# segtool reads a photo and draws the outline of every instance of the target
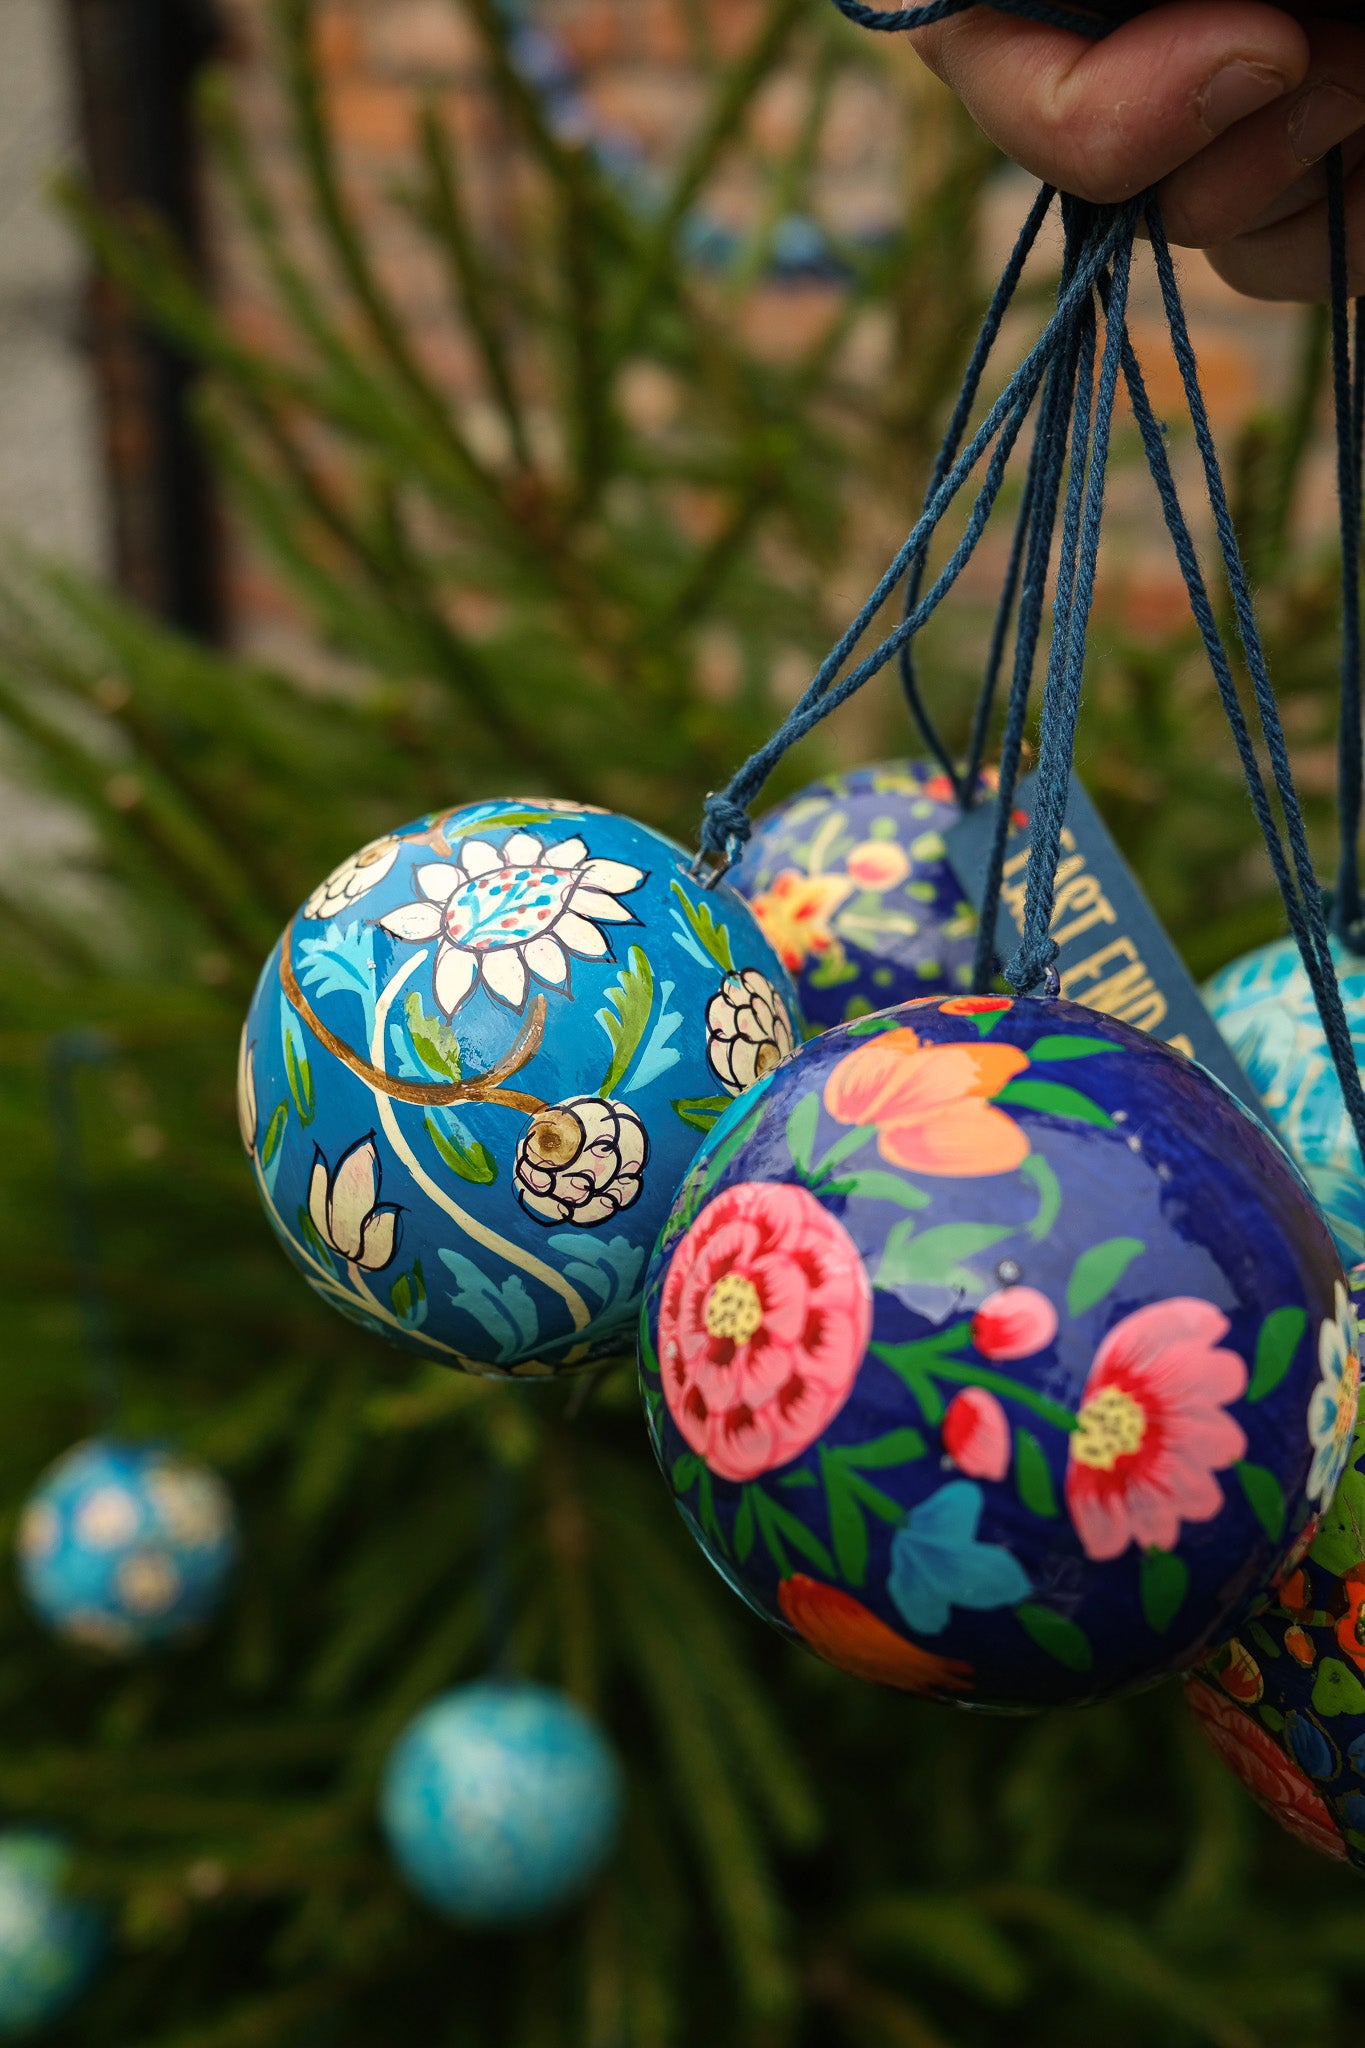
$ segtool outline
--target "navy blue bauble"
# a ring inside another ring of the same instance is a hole
[[[565,1696],[539,1683],[487,1679],[445,1694],[421,1712],[402,1735],[385,1764],[380,1813],[390,1849],[406,1881],[431,1907],[457,1921],[488,1925],[512,1924],[546,1915],[580,1893],[613,1850],[622,1800],[621,1772],[597,1726]]]
[[[620,1353],[637,1316],[644,1261],[700,1136],[735,1096],[788,1055],[795,1041],[792,986],[744,902],[729,888],[701,888],[676,844],[624,817],[547,801],[486,802],[423,819],[371,844],[335,870],[306,900],[262,972],[243,1034],[239,1071],[240,1124],[264,1205],[282,1244],[315,1291],[350,1319],[414,1351],[484,1374],[551,1374]]]
[[[947,776],[924,763],[891,763],[858,769],[813,784],[760,818],[730,879],[751,904],[765,933],[796,982],[801,1010],[809,1029],[823,1029],[928,993],[958,991],[971,986],[976,920],[945,854],[944,833],[962,816]]]
[[[14,1829],[0,1832],[0,2039],[21,2038],[42,2030],[62,2016],[88,1986],[103,1961],[108,1945],[107,1920],[98,1908],[67,1893],[63,1888],[72,1853],[62,1839],[43,1831]]]
[[[1365,1258],[1365,1172],[1310,983],[1295,941],[1288,937],[1244,956],[1216,974],[1202,992],[1216,1024],[1263,1100],[1269,1120],[1304,1173],[1332,1231],[1343,1261],[1349,1266]],[[1331,949],[1357,1061],[1365,1069],[1365,960],[1332,939]]]
[[[848,1671],[965,1706],[1015,1710],[1105,1698],[1187,1668],[1262,1596],[1309,1521],[1330,1499],[1348,1447],[1357,1398],[1344,1278],[1327,1231],[1293,1167],[1256,1122],[1203,1070],[1152,1038],[1075,1003],[972,996],[928,999],[825,1033],[727,1115],[700,1151],[650,1265],[642,1348],[643,1385],[655,1448],[680,1505],[711,1559],[775,1625]]]
[[[27,1500],[18,1529],[18,1563],[23,1594],[38,1617],[57,1634],[79,1645],[117,1655],[130,1655],[193,1635],[210,1620],[222,1602],[237,1554],[235,1521],[227,1488],[210,1468],[166,1446],[94,1439],[73,1448],[51,1466]]]

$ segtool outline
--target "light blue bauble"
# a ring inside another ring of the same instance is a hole
[[[645,1260],[700,1139],[732,1099],[791,1053],[801,1034],[792,985],[746,903],[728,886],[702,887],[682,847],[626,817],[551,800],[488,801],[426,817],[371,843],[336,869],[306,899],[262,971],[243,1034],[239,1067],[240,1125],[267,1217],[302,1276],[339,1313],[406,1349],[485,1376],[558,1374],[619,1354],[632,1344]]]
[[[51,1465],[29,1498],[21,1516],[17,1545],[20,1582],[26,1599],[38,1617],[58,1635],[81,1646],[119,1656],[168,1645],[195,1634],[221,1605],[237,1553],[236,1521],[227,1487],[209,1467],[164,1445],[100,1439],[79,1444]]]
[[[1220,1031],[1261,1096],[1271,1124],[1303,1172],[1331,1230],[1344,1264],[1349,1268],[1365,1258],[1365,1173],[1310,984],[1294,939],[1286,938],[1247,954],[1213,976],[1202,993]],[[1332,939],[1332,955],[1358,1065],[1365,1071],[1365,960]]]
[[[97,1907],[65,1893],[62,1886],[72,1855],[66,1843],[45,1831],[14,1829],[0,1832],[0,2038],[19,2038],[45,2029],[85,1991],[104,1959],[108,1944],[107,1918]]]
[[[386,1763],[381,1791],[381,1820],[392,1853],[408,1885],[436,1910],[457,1921],[487,1925],[515,1924],[550,1913],[583,1889],[606,1861],[616,1839],[622,1800],[621,1773],[601,1733],[579,1708],[555,1690],[534,1682],[484,1680],[443,1695],[421,1712],[400,1737]]]

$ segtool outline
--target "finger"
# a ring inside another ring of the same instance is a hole
[[[1164,181],[1161,191],[1163,218],[1172,242],[1197,247],[1229,241],[1245,232],[1287,217],[1325,192],[1321,174],[1306,183],[1306,174],[1332,147],[1365,128],[1365,30],[1321,22],[1309,29],[1309,67],[1303,83],[1292,93],[1243,120]]]
[[[1307,69],[1310,48],[1302,24],[1261,0],[1175,0],[1127,22],[1099,43],[980,7],[914,34],[915,47],[961,98],[982,128],[1006,153],[1044,179],[1091,201],[1120,201],[1165,177],[1230,127],[1299,85]]]
[[[1324,199],[1280,222],[1206,250],[1215,271],[1236,290],[1254,298],[1272,300],[1323,301],[1329,296],[1330,281],[1327,206]],[[1353,297],[1365,292],[1365,166],[1357,167],[1349,178],[1346,187],[1348,290]]]

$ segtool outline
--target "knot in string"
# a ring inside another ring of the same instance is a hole
[[[709,867],[708,879],[714,884],[734,861],[750,838],[753,828],[746,804],[728,790],[710,793],[705,801],[700,841],[700,859],[693,873],[699,873],[703,862]]]

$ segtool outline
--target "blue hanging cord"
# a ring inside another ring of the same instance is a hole
[[[834,0],[840,12],[856,26],[877,31],[897,32],[929,26],[969,10],[979,0],[927,0],[924,5],[889,11],[862,4],[862,0]],[[1016,17],[1096,37],[1109,33],[1118,23],[1113,19],[1097,22],[1094,15],[1069,6],[1050,4],[1050,0],[989,0],[996,10]],[[1115,10],[1124,20],[1141,11],[1150,0],[1115,0]]]
[[[51,1041],[48,1059],[48,1096],[73,1282],[95,1406],[105,1434],[117,1430],[122,1406],[119,1360],[107,1295],[103,1283],[88,1164],[82,1138],[76,1080],[81,1068],[106,1062],[110,1055],[110,1044],[96,1033],[78,1030],[62,1033]]]
[[[795,744],[891,660],[901,646],[920,630],[956,580],[978,541],[1000,489],[1008,459],[1047,369],[1079,306],[1088,298],[1124,232],[1122,219],[1107,223],[1059,300],[1042,336],[1017,370],[965,450],[950,469],[933,500],[875,588],[776,733],[744,763],[724,789],[706,799],[696,871],[714,883],[751,833],[748,807],[779,760]],[[986,476],[962,539],[928,595],[870,655],[836,684],[835,680],[852,650],[903,579],[911,562],[924,550],[959,489],[993,442]]]
[[[1337,936],[1356,953],[1365,952],[1365,922],[1362,918],[1359,848],[1365,751],[1362,740],[1361,609],[1360,571],[1361,529],[1359,307],[1357,311],[1356,358],[1353,369],[1346,226],[1345,179],[1342,152],[1338,145],[1326,158],[1330,260],[1332,351],[1342,578],[1342,631],[1338,757],[1339,855],[1332,919]]]
[[[968,364],[954,409],[933,467],[922,509],[927,511],[958,452],[976,404],[982,377],[1028,260],[1055,195],[1054,187],[1041,186],[995,291]],[[899,669],[902,687],[913,720],[927,748],[946,773],[961,808],[969,808],[975,795],[976,778],[963,774],[940,735],[923,701],[913,663],[913,643],[908,640],[899,652]],[[914,559],[907,574],[902,612],[903,620],[913,613],[920,597],[928,549]]]

